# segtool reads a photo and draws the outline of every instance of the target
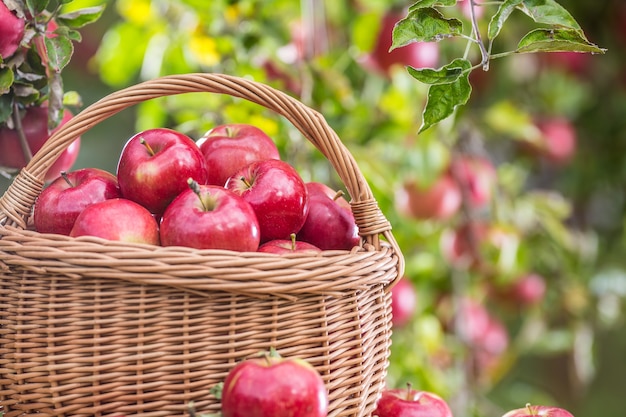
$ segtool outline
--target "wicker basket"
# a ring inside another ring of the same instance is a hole
[[[260,351],[275,347],[283,356],[297,356],[308,360],[321,373],[329,390],[330,416],[370,416],[385,382],[391,334],[390,290],[403,272],[403,259],[388,224],[353,158],[321,115],[289,96],[263,84],[221,74],[188,74],[155,79],[113,93],[82,111],[56,133],[17,176],[0,200],[0,404],[5,416],[91,416],[118,415],[164,416],[185,415],[191,401],[201,413],[219,411],[219,402],[208,392],[237,362]],[[73,139],[123,109],[149,99],[190,92],[224,94],[254,102],[286,118],[329,160],[347,189],[363,243],[352,251],[325,251],[318,255],[276,255],[121,243],[89,237],[75,238],[34,232],[27,227],[32,207],[44,184],[42,179],[50,166]]]

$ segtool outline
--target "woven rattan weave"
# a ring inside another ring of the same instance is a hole
[[[118,91],[89,106],[58,131],[17,176],[0,200],[0,404],[5,416],[184,416],[191,401],[200,413],[218,411],[219,403],[209,392],[238,361],[274,346],[283,356],[297,356],[308,360],[321,373],[329,390],[330,416],[370,416],[385,382],[390,345],[391,321],[390,290],[403,271],[403,261],[387,220],[379,208],[353,157],[321,115],[289,96],[266,85],[241,78],[218,74],[188,74],[158,78]],[[329,161],[348,191],[363,243],[351,251],[325,251],[318,255],[279,255],[129,244],[87,237],[78,238],[38,233],[28,227],[32,207],[44,186],[43,179],[48,168],[71,142],[95,125],[126,108],[147,100],[181,93],[208,93],[229,95],[258,104],[288,119]]]

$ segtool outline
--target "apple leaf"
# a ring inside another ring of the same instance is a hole
[[[445,18],[440,12],[433,8],[419,8],[412,11],[403,19],[396,24],[393,30],[393,42],[390,50],[407,45],[413,42],[424,42],[439,41],[445,38],[461,35],[463,27],[462,21],[453,18],[449,19]]]
[[[495,39],[499,34],[504,24],[509,17],[516,8],[521,4],[523,0],[506,0],[501,3],[498,9],[491,19],[488,28],[488,38],[491,40]]]
[[[417,69],[409,66],[407,70],[414,78],[423,83],[432,85],[439,84],[445,84],[457,81],[463,74],[463,72],[468,70],[470,66],[469,61],[458,58],[440,69],[435,69],[427,68]]]
[[[523,0],[519,8],[537,23],[552,25],[571,29],[579,31],[582,31],[581,27],[568,11],[554,0]]]
[[[14,76],[13,71],[9,68],[0,68],[0,96],[9,92],[10,88],[14,81]]]
[[[11,115],[13,110],[12,105],[13,102],[11,98],[8,94],[0,94],[0,124],[4,123],[9,119]]]
[[[221,400],[223,389],[223,382],[221,382],[211,387],[209,391],[211,395],[213,395],[216,399]]]
[[[409,8],[409,13],[420,8],[426,8],[440,6],[445,7],[450,6],[454,6],[457,2],[457,0],[420,0],[415,3]]]
[[[555,29],[535,29],[523,37],[520,41],[515,52],[520,53],[547,52],[563,52],[567,51],[574,52],[581,52],[603,54],[606,50],[591,43],[582,35],[580,31],[567,29],[553,30]]]
[[[73,51],[73,46],[71,41],[66,37],[58,36],[53,38],[45,37],[44,39],[49,61],[50,68],[56,72],[60,72],[70,61]]]
[[[464,105],[468,100],[471,94],[471,86],[469,82],[469,76],[471,65],[469,61],[462,59],[456,59],[456,60],[440,69],[440,79],[445,80],[447,73],[453,81],[449,82],[434,84],[429,87],[427,102],[423,114],[423,121],[419,133],[450,116],[459,105]],[[429,73],[427,78],[433,79],[437,77],[432,73]],[[461,72],[454,78],[459,68]]]
[[[49,1],[47,0],[26,0],[26,5],[28,10],[32,16],[36,16],[43,12],[46,8],[48,5]]]
[[[99,19],[102,14],[104,10],[104,6],[96,6],[81,9],[76,11],[59,15],[56,20],[64,25],[74,29],[80,28]]]

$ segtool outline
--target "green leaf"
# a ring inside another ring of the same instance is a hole
[[[470,71],[464,71],[454,82],[430,85],[427,101],[423,114],[423,122],[418,132],[422,132],[437,123],[445,119],[452,114],[459,105],[464,105],[469,99],[472,89],[469,80],[469,75]],[[468,60],[456,60],[444,67],[439,71],[444,71],[450,68],[456,68],[460,65],[462,69],[468,70],[472,67]]]
[[[606,50],[591,43],[580,32],[576,30],[563,29],[559,30],[547,29],[535,29],[524,36],[517,46],[516,53],[522,53],[545,52],[581,52],[603,54]]]
[[[13,101],[11,96],[7,94],[3,94],[5,95],[0,95],[0,125],[6,122],[11,116],[13,109]]]
[[[104,5],[100,6],[97,6],[85,8],[75,11],[59,15],[56,20],[59,23],[74,29],[80,28],[99,19],[104,11]]]
[[[61,36],[57,36],[53,38],[45,37],[44,39],[48,57],[50,68],[59,73],[70,61],[73,51],[73,46],[71,41],[67,37]]]
[[[221,400],[223,389],[223,382],[221,382],[211,387],[209,391],[211,395],[213,395],[216,399]]]
[[[488,28],[488,38],[492,40],[496,38],[500,32],[505,22],[509,17],[514,10],[521,4],[523,0],[507,0],[500,4],[498,9],[491,19]]]
[[[458,58],[449,64],[437,70],[428,68],[418,69],[411,67],[407,68],[409,74],[422,83],[434,85],[435,84],[445,84],[457,81],[463,74],[463,72],[468,70],[472,65],[465,59]]]
[[[66,91],[68,92],[64,92],[62,101],[64,107],[66,106],[79,107],[83,105],[82,98],[78,92],[74,91]]]
[[[36,16],[42,13],[46,8],[49,2],[48,0],[26,0],[26,5],[28,10],[32,16]]]
[[[420,8],[427,8],[441,6],[441,7],[454,6],[457,2],[457,0],[420,0],[415,3],[409,8],[409,13]]]
[[[9,92],[10,88],[14,81],[14,75],[13,71],[9,68],[0,68],[0,95],[6,94]]]
[[[538,23],[551,25],[582,31],[580,26],[568,11],[554,0],[523,0],[520,9]]]
[[[390,50],[403,46],[413,42],[427,42],[436,41],[455,36],[461,36],[463,25],[461,21],[453,18],[449,19],[445,18],[440,12],[433,8],[420,8],[409,13],[408,16],[398,22],[395,26],[393,32],[393,42]]]

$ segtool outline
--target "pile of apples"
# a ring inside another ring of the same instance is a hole
[[[168,246],[185,246],[200,249],[216,249],[278,253],[301,252],[313,253],[325,250],[349,250],[360,243],[357,226],[349,204],[341,193],[320,182],[305,182],[293,166],[282,160],[274,141],[258,127],[247,124],[225,124],[212,129],[196,141],[176,130],[163,128],[148,129],[131,136],[122,149],[115,174],[96,168],[85,168],[63,173],[43,190],[34,205],[33,221],[35,230],[41,233],[56,233],[75,237],[88,235],[112,240]]]

